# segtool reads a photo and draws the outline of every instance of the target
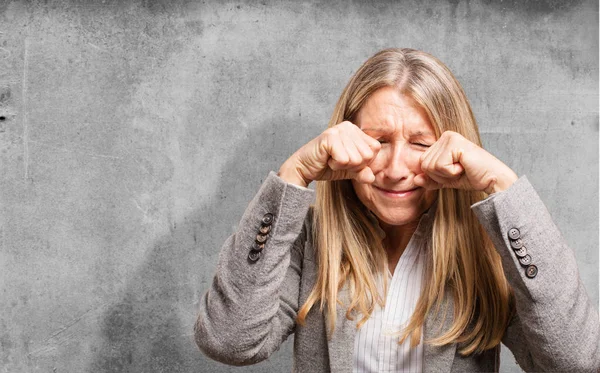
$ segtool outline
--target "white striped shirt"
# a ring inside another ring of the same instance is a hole
[[[430,209],[422,218],[416,231],[396,265],[393,276],[388,271],[389,281],[389,287],[384,308],[377,306],[368,320],[356,333],[354,349],[353,372],[423,372],[423,346],[422,341],[414,348],[410,348],[410,336],[402,345],[398,344],[399,336],[397,332],[401,330],[410,319],[420,295],[425,265],[427,245],[426,233],[430,228],[430,219],[434,209]]]

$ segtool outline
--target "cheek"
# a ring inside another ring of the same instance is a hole
[[[381,149],[376,156],[369,165],[369,166],[375,175],[376,174],[382,171],[387,163],[389,159],[390,153],[391,153],[387,147],[382,147]]]
[[[352,180],[352,184],[355,192],[358,198],[365,206],[370,207],[371,193],[370,188],[372,187],[368,184],[364,184],[356,182],[358,181]]]
[[[421,155],[424,153],[423,151],[413,150],[412,149],[405,152],[406,156],[406,161],[407,167],[416,174],[418,174],[422,173],[420,159]]]

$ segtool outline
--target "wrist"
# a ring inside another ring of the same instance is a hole
[[[311,181],[304,178],[299,170],[294,166],[289,164],[289,161],[286,161],[280,168],[277,175],[284,181],[288,183],[307,188]]]
[[[504,191],[514,184],[515,181],[518,180],[518,176],[511,169],[507,169],[506,171],[500,174],[496,178],[494,183],[492,186],[491,194]]]

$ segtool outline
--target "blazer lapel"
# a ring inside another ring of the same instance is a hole
[[[456,351],[456,343],[443,346],[432,346],[428,344],[424,344],[423,360],[423,373],[430,373],[450,372]],[[435,318],[432,311],[427,314],[424,326],[424,340],[428,340],[440,335],[442,331],[448,330],[453,322],[454,315],[453,311],[454,307],[453,299],[450,291],[446,289],[444,301],[442,302],[439,314]]]
[[[343,372],[352,372],[353,368],[354,343],[356,331],[356,326],[355,321],[348,320],[346,317],[346,307],[337,303],[337,318],[334,332],[332,333],[325,322],[329,356],[330,372],[334,373]],[[338,293],[338,297],[343,304],[347,306],[349,303],[349,292],[346,283]]]

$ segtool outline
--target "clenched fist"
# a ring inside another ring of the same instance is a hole
[[[415,184],[429,189],[450,188],[484,191],[489,194],[507,189],[518,177],[511,169],[487,151],[468,140],[456,132],[446,131],[440,137],[420,158],[420,166],[423,172],[415,177]]]
[[[363,132],[359,127],[347,120],[326,130],[320,135],[303,146],[290,157],[280,168],[279,175],[282,179],[290,183],[305,187],[313,180],[329,180],[352,179],[365,183],[372,183],[375,179],[373,172],[369,167],[370,162],[375,158],[381,147],[379,142]]]

